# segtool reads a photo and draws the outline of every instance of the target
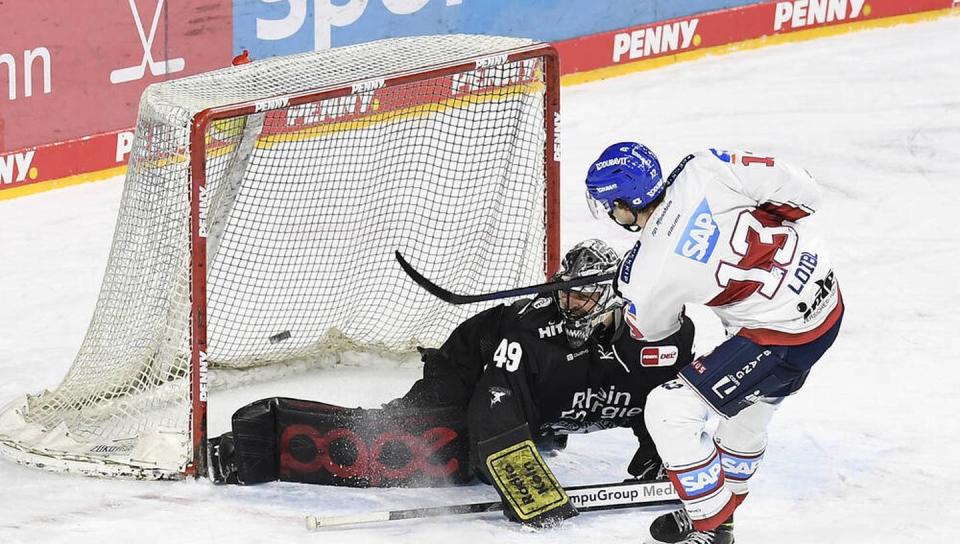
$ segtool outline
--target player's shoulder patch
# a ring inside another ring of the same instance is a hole
[[[549,297],[540,297],[531,302],[531,307],[535,309],[540,309],[548,307],[552,302]]]
[[[663,344],[665,345],[646,346],[641,349],[641,353],[640,362],[642,367],[661,367],[674,366],[679,359],[679,349],[676,345]]]
[[[723,162],[727,163],[731,163],[732,161],[730,152],[726,150],[721,150],[714,148],[710,148],[710,152],[718,159]]]
[[[514,302],[511,306],[516,315],[517,319],[522,319],[529,316],[542,314],[553,306],[553,301],[552,296],[548,295],[542,295],[532,299],[525,299]]]

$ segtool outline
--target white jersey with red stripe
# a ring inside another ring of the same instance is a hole
[[[685,302],[709,305],[732,334],[738,333],[763,345],[795,345],[812,341],[836,321],[842,311],[838,285],[828,256],[821,241],[804,219],[814,213],[820,202],[820,190],[808,172],[771,157],[759,157],[749,153],[710,150],[689,154],[669,176],[664,198],[642,230],[638,244],[623,258],[615,287],[631,303],[625,316],[635,337],[650,340],[662,339],[677,330]]]

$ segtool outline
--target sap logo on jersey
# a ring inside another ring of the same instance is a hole
[[[705,197],[698,207],[691,216],[683,233],[675,249],[676,254],[701,263],[706,263],[711,256],[719,236],[719,229],[712,215],[708,202]]]
[[[711,493],[721,486],[721,479],[722,469],[719,456],[715,456],[709,464],[701,468],[688,471],[677,474],[677,478],[688,498],[698,497]]]
[[[676,346],[661,346],[657,347],[646,347],[641,350],[641,366],[648,367],[660,367],[671,366],[677,363],[679,351]]]
[[[785,27],[796,29],[836,21],[841,21],[858,18],[862,14],[869,15],[871,8],[865,5],[865,0],[795,0],[791,2],[777,2],[774,21],[774,30],[778,31]]]

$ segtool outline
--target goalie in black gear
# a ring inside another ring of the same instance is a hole
[[[678,369],[692,361],[693,324],[686,319],[677,333],[656,343],[634,340],[623,322],[622,303],[608,282],[496,306],[481,312],[460,324],[439,349],[422,349],[423,375],[404,396],[385,405],[383,410],[351,410],[314,403],[312,410],[342,426],[382,427],[383,419],[404,420],[403,425],[421,425],[408,434],[421,437],[441,426],[458,434],[458,439],[448,443],[430,442],[425,446],[448,456],[419,461],[421,467],[436,467],[460,454],[458,470],[446,476],[455,483],[469,480],[471,468],[497,487],[509,508],[504,508],[511,519],[541,525],[576,513],[535,447],[564,445],[566,435],[618,427],[632,428],[640,443],[627,471],[636,478],[653,479],[662,464],[644,427],[642,410],[649,391],[676,376]],[[381,478],[388,470],[341,479],[294,476],[284,470],[283,459],[313,458],[322,447],[311,444],[305,457],[297,452],[297,440],[279,441],[276,451],[248,455],[233,464],[214,458],[212,467],[226,466],[225,473],[240,472],[239,482],[248,483],[276,478],[346,485],[436,485],[438,480],[393,480]],[[237,437],[225,435],[227,449],[241,439],[238,430],[247,428],[245,445],[263,434],[262,416],[265,402],[272,402],[274,416],[267,432],[283,437],[288,425],[272,422],[303,416],[307,407],[287,399],[265,399],[236,412],[233,425]],[[559,279],[615,272],[619,257],[600,240],[587,240],[572,248],[563,258]],[[327,464],[342,468],[365,454],[358,440],[347,447],[346,459]],[[318,452],[329,457],[336,453],[335,442],[324,442],[330,451]],[[215,438],[212,449],[216,453],[220,447]],[[280,458],[279,475],[274,467]],[[231,479],[221,473],[216,479]]]
[[[565,435],[619,427],[632,428],[640,443],[628,470],[633,476],[652,480],[662,464],[644,426],[642,412],[647,394],[658,385],[675,377],[678,369],[692,361],[693,324],[687,319],[677,333],[657,343],[634,340],[622,320],[622,301],[616,297],[609,283],[588,286],[488,309],[462,323],[439,349],[423,350],[424,375],[403,398],[390,405],[430,407],[467,406],[472,465],[489,481],[493,481],[509,506],[507,516],[534,524],[572,515],[573,507],[562,502],[565,496],[531,442],[542,446],[565,442]],[[617,270],[618,256],[600,240],[586,240],[566,253],[557,279],[603,274]],[[524,474],[518,465],[526,466],[531,474]],[[533,492],[541,481],[542,494]]]

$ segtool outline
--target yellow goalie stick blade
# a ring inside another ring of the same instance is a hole
[[[486,466],[497,486],[503,493],[513,510],[521,520],[526,521],[546,512],[562,506],[569,502],[569,498],[541,457],[534,443],[530,440],[525,440],[487,456]]]

